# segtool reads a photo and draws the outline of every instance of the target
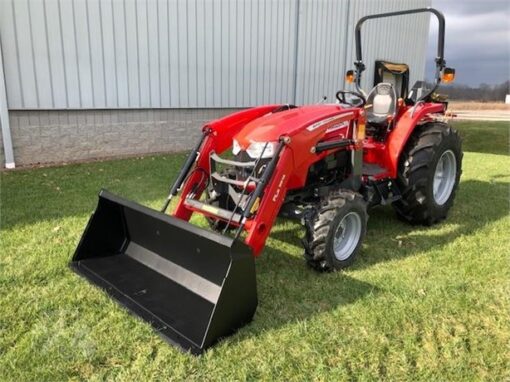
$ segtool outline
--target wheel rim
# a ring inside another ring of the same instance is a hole
[[[350,212],[344,216],[338,225],[335,232],[333,246],[335,258],[341,261],[345,260],[350,256],[351,256],[358,244],[361,234],[362,228],[361,217],[355,212]]]
[[[449,198],[453,190],[455,184],[457,169],[455,154],[451,150],[447,150],[440,157],[435,169],[433,185],[433,194],[436,204],[443,205]]]

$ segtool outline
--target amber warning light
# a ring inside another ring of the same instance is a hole
[[[450,83],[454,81],[455,77],[455,69],[451,68],[446,68],[443,70],[442,77],[442,82],[446,83]]]
[[[349,70],[346,72],[345,79],[347,83],[353,83],[355,79],[355,75],[353,70]]]

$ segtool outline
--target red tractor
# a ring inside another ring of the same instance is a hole
[[[201,138],[189,155],[172,187],[160,213],[104,191],[100,192],[98,207],[90,220],[71,262],[73,269],[104,289],[133,312],[151,323],[164,338],[186,350],[198,353],[250,321],[255,313],[257,300],[254,258],[260,255],[277,216],[298,219],[304,226],[304,257],[309,265],[319,271],[339,270],[352,264],[361,247],[366,231],[369,207],[391,204],[399,217],[413,224],[433,225],[445,218],[453,203],[461,172],[462,149],[458,133],[445,122],[446,103],[432,101],[433,92],[440,82],[453,80],[455,70],[444,67],[444,16],[435,9],[427,8],[367,16],[358,21],[355,32],[356,48],[355,70],[347,72],[347,77],[355,82],[356,91],[338,91],[338,103],[301,106],[287,105],[270,105],[251,108],[208,123],[202,130]],[[428,91],[415,89],[398,97],[394,84],[380,82],[366,95],[360,87],[361,76],[365,68],[362,58],[360,28],[369,19],[431,11],[438,18],[439,26],[435,88]],[[211,229],[200,228],[188,222],[194,212],[207,218]],[[171,198],[180,194],[173,214],[165,214]]]

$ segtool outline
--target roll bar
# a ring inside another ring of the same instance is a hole
[[[439,11],[430,7],[422,8],[369,15],[365,16],[359,19],[356,25],[355,30],[356,61],[353,63],[356,69],[355,84],[358,92],[362,94],[364,93],[360,87],[361,75],[365,68],[362,58],[361,33],[361,27],[364,22],[371,19],[382,18],[403,15],[429,12],[435,15],[438,20],[438,32],[437,55],[435,60],[436,64],[435,85],[432,90],[420,98],[417,102],[424,100],[430,96],[437,88],[441,81],[441,72],[446,63],[444,59],[444,47],[445,25],[445,19],[443,14]]]

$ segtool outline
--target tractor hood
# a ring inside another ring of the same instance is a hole
[[[317,105],[304,106],[282,111],[267,114],[251,121],[237,134],[234,137],[241,149],[246,150],[251,143],[256,142],[277,142],[281,136],[289,136],[291,138],[313,124],[327,119],[331,117],[357,113],[356,109],[351,108],[347,109],[335,104]],[[340,125],[334,119],[316,127],[319,127],[328,124],[328,128],[337,130],[341,128],[348,129],[347,125]]]

